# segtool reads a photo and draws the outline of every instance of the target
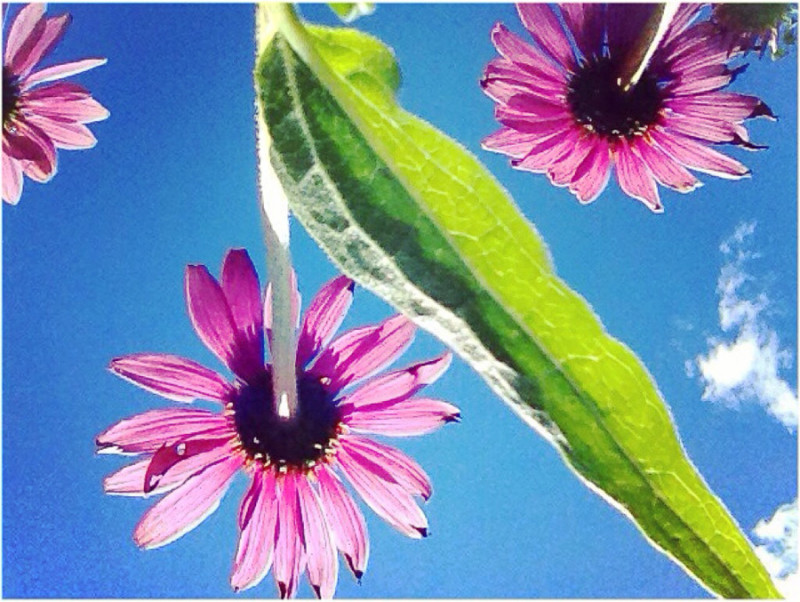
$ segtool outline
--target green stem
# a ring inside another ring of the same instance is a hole
[[[262,116],[264,111],[257,93],[257,147],[260,197],[267,252],[267,265],[272,294],[271,350],[274,411],[282,418],[290,419],[297,413],[297,407],[295,317],[292,312],[293,284],[291,258],[289,248],[289,215],[288,200],[270,160],[271,138]],[[285,5],[259,4],[256,11],[256,38],[258,57],[277,31],[277,23],[291,10]]]
[[[679,6],[678,2],[671,1],[664,4],[657,4],[652,13],[645,24],[639,38],[622,65],[617,82],[626,92],[637,84],[640,79],[663,38]]]

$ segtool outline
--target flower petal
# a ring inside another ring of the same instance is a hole
[[[364,517],[336,475],[327,466],[323,465],[315,472],[318,480],[322,505],[325,511],[335,544],[342,553],[351,571],[356,579],[360,580],[366,568],[369,554],[369,540]]]
[[[575,123],[569,112],[567,106],[563,101],[553,98],[544,99],[541,96],[523,93],[519,93],[509,97],[505,107],[498,107],[506,110],[511,109],[519,115],[525,115],[531,120],[538,119],[553,120],[571,117],[571,123]]]
[[[358,408],[343,407],[342,418],[345,424],[356,431],[391,436],[415,436],[432,432],[448,422],[458,421],[460,417],[459,408],[440,400],[425,398],[413,398],[406,400],[365,405]]]
[[[238,543],[230,583],[234,590],[238,592],[257,585],[267,574],[272,564],[276,538],[276,531],[278,515],[275,477],[273,471],[255,470],[250,488],[242,499],[241,509],[250,508],[240,526],[241,532]]]
[[[592,152],[595,146],[595,139],[591,136],[580,136],[572,151],[564,156],[561,160],[550,166],[547,170],[548,177],[553,184],[557,186],[566,186],[571,182],[576,173],[577,169],[588,155]]]
[[[725,65],[730,55],[726,49],[715,49],[709,48],[708,37],[698,40],[696,46],[678,57],[671,59],[668,64],[670,69],[673,73],[680,74],[681,79],[688,81],[698,74],[706,73],[706,69],[717,67],[710,73],[723,73],[727,69]]]
[[[233,477],[242,465],[240,456],[232,456],[209,466],[189,479],[179,487],[168,494],[146,512],[134,530],[134,540],[141,548],[152,549],[165,545],[187,533],[201,522],[217,508]]]
[[[349,405],[357,408],[364,405],[384,402],[404,400],[413,395],[424,387],[436,381],[451,364],[452,356],[451,352],[446,352],[442,356],[414,364],[403,369],[391,372],[373,379],[369,381],[347,396],[342,400],[341,405]]]
[[[548,77],[542,77],[523,66],[518,65],[503,57],[498,57],[489,62],[480,81],[481,86],[486,94],[498,102],[506,102],[510,95],[521,92],[526,92],[546,100],[561,102],[566,98],[567,88],[565,82],[554,80]]]
[[[166,471],[155,486],[149,492],[145,492],[145,485],[147,472],[153,458],[148,457],[122,468],[106,477],[103,482],[104,491],[109,494],[116,495],[144,497],[161,494],[170,491],[183,484],[186,480],[206,467],[230,454],[232,449],[227,445],[219,445],[206,452],[192,455],[175,464]]]
[[[232,454],[232,449],[226,444],[230,442],[229,438],[195,439],[189,439],[185,441],[163,444],[152,456],[144,477],[144,492],[148,494],[153,492],[167,474],[171,473],[173,468],[180,465],[188,459],[203,456],[206,465],[211,464],[206,454],[210,452],[216,452],[213,456],[216,461]]]
[[[737,179],[749,175],[749,171],[743,164],[692,139],[673,132],[666,132],[656,129],[651,130],[650,135],[653,141],[664,151],[679,163],[689,168],[720,177],[731,179]]]
[[[697,26],[694,26],[691,31],[681,34],[673,35],[671,40],[666,39],[670,36],[670,31],[667,32],[655,53],[661,61],[668,64],[677,58],[686,54],[696,52],[698,46],[704,45],[710,49],[716,49],[717,45],[711,38],[708,31],[698,30]],[[674,34],[675,29],[673,26],[680,15],[676,14],[673,18],[670,28]],[[678,13],[682,12],[680,8]]]
[[[222,415],[205,410],[191,408],[169,409],[162,408],[141,413],[118,422],[96,437],[96,442],[99,452],[110,453],[155,453],[164,443],[183,441],[201,436],[205,438],[222,438],[231,436],[232,432],[227,420]]]
[[[666,117],[662,123],[665,128],[693,138],[713,143],[731,143],[736,141],[739,137],[737,133],[737,124],[727,121],[695,115],[683,115],[673,114]]]
[[[56,148],[61,148],[75,150],[92,148],[96,145],[97,140],[90,130],[85,125],[69,120],[64,120],[45,116],[33,113],[35,114],[26,114],[25,119],[39,128],[55,143]]]
[[[724,119],[739,122],[752,117],[763,116],[771,119],[775,118],[770,108],[757,97],[731,92],[718,91],[693,96],[681,97],[669,100],[664,104],[675,112],[687,115],[695,114],[706,117]]]
[[[730,49],[725,41],[724,36],[720,36],[716,26],[708,21],[703,21],[696,24],[682,35],[675,36],[674,41],[670,43],[666,39],[670,32],[661,43],[658,53],[668,69],[673,73],[679,73],[685,70],[691,70],[701,66],[716,63],[723,65],[731,58]],[[677,19],[673,18],[671,30]]]
[[[32,101],[56,100],[63,101],[70,101],[85,100],[91,98],[91,93],[85,88],[77,83],[65,81],[51,84],[34,89],[28,90],[24,93],[25,100]]]
[[[545,141],[550,140],[550,145],[561,142],[561,137],[567,133],[576,131],[572,117],[562,108],[551,104],[551,109],[547,114],[523,111],[509,106],[500,105],[495,108],[495,117],[503,125],[525,134],[532,134],[535,138],[529,149],[529,155],[533,152],[533,147],[545,144]]]
[[[110,112],[97,101],[89,96],[79,97],[69,94],[62,94],[56,87],[62,87],[66,83],[59,83],[36,90],[29,94],[42,92],[35,99],[28,96],[23,97],[21,108],[22,113],[27,116],[33,114],[40,115],[64,121],[70,121],[80,123],[89,123],[106,119]]]
[[[663,212],[654,178],[645,164],[631,149],[625,138],[620,138],[614,152],[616,167],[616,176],[621,189],[630,196],[645,203],[653,212]]]
[[[523,66],[532,76],[548,80],[552,82],[566,84],[566,75],[553,65],[542,52],[527,43],[499,22],[491,30],[491,40],[500,54],[505,58],[519,66]]]
[[[683,33],[692,22],[697,14],[702,8],[702,4],[695,4],[681,3],[671,21],[666,33],[660,44],[662,48],[668,48],[671,43],[682,33]]]
[[[555,164],[574,149],[580,138],[581,132],[575,128],[570,128],[543,140],[532,148],[524,159],[512,159],[511,163],[514,168],[535,173],[543,172]]]
[[[335,278],[323,286],[311,302],[305,314],[298,340],[297,361],[298,368],[304,366],[327,344],[342,322],[351,304],[354,290],[354,281],[343,275]]]
[[[568,189],[578,198],[581,203],[589,203],[595,200],[605,188],[610,176],[610,154],[608,144],[602,140],[596,140],[593,148],[577,168]]]
[[[185,295],[190,319],[199,337],[210,350],[232,371],[239,376],[245,379],[252,374],[247,368],[253,369],[243,362],[238,350],[237,332],[226,297],[217,281],[211,276],[207,268],[201,265],[188,265],[185,274]]]
[[[318,598],[332,599],[336,587],[338,572],[336,549],[333,544],[329,527],[322,510],[319,499],[306,478],[301,476],[296,480],[300,514],[302,518],[303,530],[303,537],[307,560],[307,573],[310,585]]]
[[[714,64],[694,72],[689,76],[682,75],[674,84],[669,87],[669,93],[673,96],[690,96],[710,92],[717,91],[730,83],[733,78],[732,72],[722,65]]]
[[[29,39],[32,34],[41,35],[41,31],[35,31],[37,27],[43,28],[43,24],[39,24],[43,20],[46,5],[41,3],[31,3],[24,6],[15,16],[9,28],[5,42],[4,65],[12,68],[15,62],[19,62],[17,55]],[[12,73],[17,75],[20,73],[12,69]]]
[[[51,66],[35,72],[28,76],[24,81],[25,88],[29,88],[35,85],[68,77],[91,69],[106,64],[107,58],[87,58]]]
[[[299,582],[300,576],[305,567],[306,562],[302,535],[302,520],[299,507],[296,481],[297,477],[296,473],[292,471],[278,478],[279,491],[278,496],[278,529],[274,558],[273,573],[281,599],[291,598],[295,595]]]
[[[247,252],[243,249],[232,249],[226,255],[222,268],[221,287],[228,304],[237,333],[237,354],[242,356],[241,362],[246,365],[249,375],[262,371],[264,358],[263,309],[259,282],[255,268]]]
[[[20,165],[24,173],[36,181],[41,182],[49,181],[56,172],[56,152],[55,147],[49,137],[36,126],[19,118],[12,121],[13,126],[3,130],[4,150],[8,151],[10,156],[21,161]]]
[[[657,180],[662,184],[683,193],[689,192],[700,186],[700,182],[691,173],[656,146],[644,141],[636,144],[634,148]]]
[[[61,39],[66,31],[67,28],[71,22],[71,17],[68,13],[55,17],[47,18],[42,21],[42,28],[41,35],[36,39],[35,43],[30,45],[26,44],[26,48],[21,50],[12,62],[12,71],[23,77],[44,57],[48,54]]]
[[[338,391],[351,384],[368,376],[391,362],[402,353],[412,340],[415,332],[415,325],[406,316],[398,315],[377,325],[351,330],[335,340],[320,354],[310,370],[313,375],[330,378],[329,390]]]
[[[5,140],[3,144],[2,165],[2,191],[3,201],[15,205],[19,202],[21,195],[23,184],[22,168],[18,160],[11,157],[6,150]]]
[[[106,476],[103,481],[103,486],[104,492],[112,495],[145,496],[144,489],[145,475],[150,462],[150,457],[144,459],[125,466],[114,472]],[[152,492],[154,494],[163,493],[169,489],[164,485],[160,484],[159,488]]]
[[[232,387],[221,375],[193,361],[175,355],[154,353],[139,353],[116,358],[111,361],[109,369],[115,374],[147,390],[172,400],[183,402],[189,402],[199,398],[226,403],[231,397]]]
[[[427,536],[427,519],[409,494],[391,478],[383,467],[368,460],[343,444],[336,454],[342,471],[365,502],[381,517],[400,532],[412,538],[419,538]]]
[[[533,145],[540,139],[539,135],[535,134],[520,132],[510,127],[503,126],[501,129],[489,135],[481,141],[481,146],[486,150],[505,154],[514,158],[522,158],[528,153]]]
[[[540,47],[563,68],[568,71],[575,65],[575,58],[567,36],[551,6],[543,3],[517,3],[516,6],[520,17],[523,24]]]
[[[343,446],[347,447],[349,452],[357,454],[382,468],[391,480],[398,484],[408,493],[412,495],[419,495],[427,501],[432,495],[432,485],[428,476],[416,461],[396,448],[387,446],[368,438],[352,435],[342,439]]]

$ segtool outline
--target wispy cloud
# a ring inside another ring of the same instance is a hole
[[[796,498],[793,502],[780,506],[770,519],[761,519],[753,530],[753,535],[761,544],[754,549],[772,576],[780,592],[788,599],[797,599],[800,594],[800,576],[797,572],[798,566],[798,504]]]
[[[765,312],[770,303],[765,291],[754,291],[756,281],[744,268],[749,261],[760,256],[749,249],[750,238],[755,230],[756,223],[741,223],[732,236],[719,245],[726,261],[718,278],[717,291],[720,297],[719,308],[720,327],[724,336],[708,338],[709,353],[696,357],[695,362],[705,386],[702,399],[723,403],[735,408],[744,401],[756,401],[790,430],[796,430],[798,419],[798,404],[797,393],[781,375],[781,370],[792,367],[793,356],[790,350],[781,348],[778,335],[768,324]],[[687,361],[687,375],[694,376],[694,365]]]

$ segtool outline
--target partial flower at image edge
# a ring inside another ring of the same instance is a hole
[[[69,13],[47,18],[44,4],[27,4],[13,17],[6,36],[3,57],[3,96],[2,191],[3,201],[12,205],[18,203],[22,194],[24,175],[39,183],[48,182],[57,172],[57,149],[74,150],[92,148],[98,141],[85,124],[106,119],[110,114],[84,87],[71,82],[49,83],[83,72],[106,63],[106,58],[89,58],[58,64],[35,70],[39,63],[54,49],[65,33],[71,21]],[[3,22],[9,5],[3,4]]]
[[[657,184],[688,194],[701,184],[689,169],[728,179],[739,179],[751,173],[742,163],[714,149],[716,145],[728,144],[752,150],[765,148],[752,143],[743,122],[757,116],[775,117],[759,98],[724,90],[742,68],[730,69],[731,47],[710,21],[697,21],[702,5],[681,5],[638,81],[626,92],[617,78],[652,14],[653,5],[595,4],[562,4],[556,9],[546,4],[517,4],[518,14],[535,44],[529,44],[498,22],[492,30],[491,39],[501,56],[490,61],[480,82],[486,94],[496,102],[495,115],[502,128],[481,141],[484,149],[510,156],[514,169],[546,174],[553,186],[565,187],[583,203],[590,203],[602,193],[613,171],[623,193],[644,203],[652,212],[663,212]]]

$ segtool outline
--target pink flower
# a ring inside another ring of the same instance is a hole
[[[114,359],[109,367],[114,373],[150,391],[181,403],[200,398],[219,403],[221,412],[195,408],[155,409],[123,420],[96,437],[100,451],[142,455],[146,457],[108,476],[103,483],[106,493],[139,496],[170,492],[147,511],[133,532],[136,544],[147,549],[161,546],[181,536],[213,512],[237,472],[242,471],[252,480],[239,509],[240,536],[230,581],[236,591],[254,586],[272,569],[281,598],[294,596],[303,569],[317,597],[333,596],[338,574],[336,550],[340,551],[353,574],[360,579],[367,565],[368,539],[363,516],[343,484],[339,472],[375,512],[403,534],[416,539],[427,535],[427,519],[414,500],[415,494],[427,499],[432,491],[428,477],[413,458],[359,433],[399,436],[421,435],[459,418],[459,409],[442,401],[413,395],[441,375],[451,361],[450,353],[354,385],[386,366],[400,355],[414,337],[414,325],[400,314],[374,326],[353,329],[329,343],[351,303],[354,283],[343,275],[327,283],[312,301],[299,330],[297,356],[298,407],[294,419],[282,419],[274,410],[270,364],[264,364],[264,329],[270,339],[271,307],[269,288],[263,304],[257,275],[246,251],[232,249],[223,262],[221,284],[201,265],[186,268],[185,291],[190,318],[202,342],[235,374],[234,382],[190,360],[167,354],[141,353]]]
[[[34,72],[35,67],[59,42],[70,22],[70,16],[66,14],[54,17],[45,17],[45,4],[28,4],[17,13],[10,26],[5,42],[3,69],[3,88],[2,197],[5,202],[15,204],[20,200],[23,183],[23,174],[38,182],[48,182],[56,172],[56,149],[84,149],[94,147],[96,138],[84,124],[108,118],[109,113],[82,86],[67,82],[40,85],[91,69],[105,63],[107,59],[91,58],[54,65]]]
[[[682,5],[638,83],[626,92],[617,84],[618,73],[649,16],[653,5],[611,4],[562,4],[559,9],[543,4],[517,4],[520,17],[536,44],[529,45],[498,22],[490,35],[501,56],[489,62],[481,83],[486,93],[496,101],[495,115],[503,127],[482,141],[483,148],[511,156],[513,168],[546,174],[555,186],[565,186],[583,203],[591,202],[604,190],[612,168],[622,190],[657,212],[663,211],[656,183],[687,193],[700,184],[688,168],[726,178],[741,178],[749,173],[744,165],[712,148],[716,144],[734,144],[755,150],[742,123],[750,117],[773,114],[757,97],[722,91],[739,71],[728,69],[729,52],[708,22],[690,25],[700,7],[696,5]]]
[[[797,24],[797,6],[790,3],[722,3],[712,5],[711,21],[716,27],[717,35],[723,36],[725,44],[731,53],[753,50],[763,55],[768,47],[775,59],[785,53],[785,49],[778,47],[782,29],[786,43],[793,43]]]

